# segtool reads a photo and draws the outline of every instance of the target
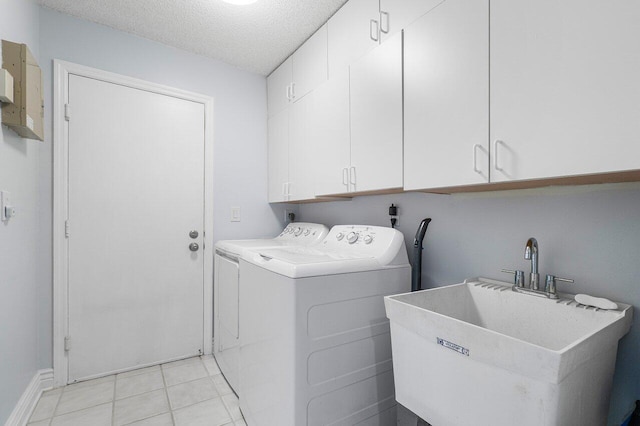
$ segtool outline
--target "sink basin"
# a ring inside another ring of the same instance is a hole
[[[600,426],[606,424],[610,393],[619,339],[629,331],[632,320],[632,307],[618,302],[618,310],[602,310],[577,304],[571,295],[560,294],[560,299],[556,300],[535,297],[511,291],[511,284],[478,277],[463,283],[416,292],[385,297],[385,309],[390,320],[396,400],[435,426],[490,425],[589,425]]]

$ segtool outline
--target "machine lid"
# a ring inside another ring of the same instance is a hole
[[[266,239],[226,240],[218,241],[215,245],[216,250],[221,250],[227,254],[238,256],[243,256],[247,250],[253,250],[272,247],[272,248],[291,246],[310,246],[321,243],[330,230],[325,225],[312,223],[295,222],[286,226],[282,232],[274,238]]]
[[[279,274],[294,278],[368,271],[409,266],[403,235],[395,229],[370,226],[341,225],[333,227],[321,244],[310,247],[296,247],[266,248],[254,250],[248,250],[244,257],[246,261]]]

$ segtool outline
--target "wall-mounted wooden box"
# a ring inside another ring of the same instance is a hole
[[[44,130],[43,126],[44,110],[42,75],[41,70],[26,44],[20,44],[2,40],[2,67],[10,72],[14,80],[14,104],[2,104],[2,124],[6,125],[24,138],[42,140],[44,139]]]

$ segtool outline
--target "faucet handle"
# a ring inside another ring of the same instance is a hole
[[[546,275],[546,280],[545,291],[550,294],[556,294],[557,292],[556,285],[556,281],[558,281],[570,283],[574,283],[573,279],[562,278],[549,274]]]
[[[514,285],[518,287],[524,287],[524,271],[520,270],[512,270],[502,269],[501,272],[514,274]]]

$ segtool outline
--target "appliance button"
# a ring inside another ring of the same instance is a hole
[[[308,236],[310,233],[311,232],[310,229],[306,229],[304,232],[304,236]]]
[[[364,242],[367,244],[371,244],[373,240],[373,237],[370,235],[366,235],[364,238]]]
[[[300,227],[297,227],[295,230],[294,234],[296,237],[301,235],[303,231],[304,230]]]
[[[353,232],[352,232],[347,235],[347,240],[349,244],[353,244],[358,240],[359,236],[357,233]]]
[[[338,241],[340,241],[344,238],[344,234],[341,232],[337,234],[336,237]]]

